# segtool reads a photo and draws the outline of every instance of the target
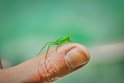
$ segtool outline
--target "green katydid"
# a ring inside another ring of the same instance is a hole
[[[56,50],[57,52],[57,48],[61,45],[69,42],[72,42],[70,38],[70,37],[72,33],[70,31],[70,34],[66,36],[60,38],[55,41],[51,42],[47,42],[40,51],[38,55],[41,53],[44,48],[48,45],[47,52],[46,50],[45,60],[46,60],[49,49],[51,45],[58,45],[56,46]]]

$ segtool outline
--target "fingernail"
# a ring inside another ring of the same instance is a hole
[[[74,48],[68,52],[65,56],[64,58],[67,65],[69,69],[77,68],[78,67],[87,63],[88,62],[88,58],[86,54],[82,53],[84,52],[78,48]]]

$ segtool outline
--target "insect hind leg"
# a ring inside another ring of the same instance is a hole
[[[43,50],[48,44],[47,42],[39,52],[38,55],[40,55],[40,54]]]
[[[46,52],[45,59],[46,60],[48,53],[49,49],[51,45],[52,44],[49,44]]]
[[[49,49],[51,45],[55,45],[55,43],[53,42],[48,42],[48,47],[46,52],[45,59],[45,61],[48,55]]]

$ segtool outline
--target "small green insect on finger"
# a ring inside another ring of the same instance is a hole
[[[71,31],[70,34],[67,36],[62,37],[53,42],[50,42],[46,43],[40,51],[38,55],[40,55],[40,54],[47,45],[48,45],[47,52],[46,50],[45,60],[46,60],[50,46],[53,45],[57,45],[56,50],[57,52],[57,48],[61,45],[69,42],[72,42],[70,38],[70,37],[72,33]]]

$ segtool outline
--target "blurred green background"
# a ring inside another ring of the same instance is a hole
[[[68,76],[64,77],[64,79],[59,80],[55,83],[124,83],[124,28],[124,0],[0,0],[0,57],[2,57],[4,61],[6,67],[13,66],[25,61],[35,56],[47,41],[53,41],[59,38],[59,37],[67,35],[71,30],[73,33],[72,38],[71,36],[72,41],[85,45],[89,50],[91,55],[91,59],[89,63],[83,68],[79,70]]]

